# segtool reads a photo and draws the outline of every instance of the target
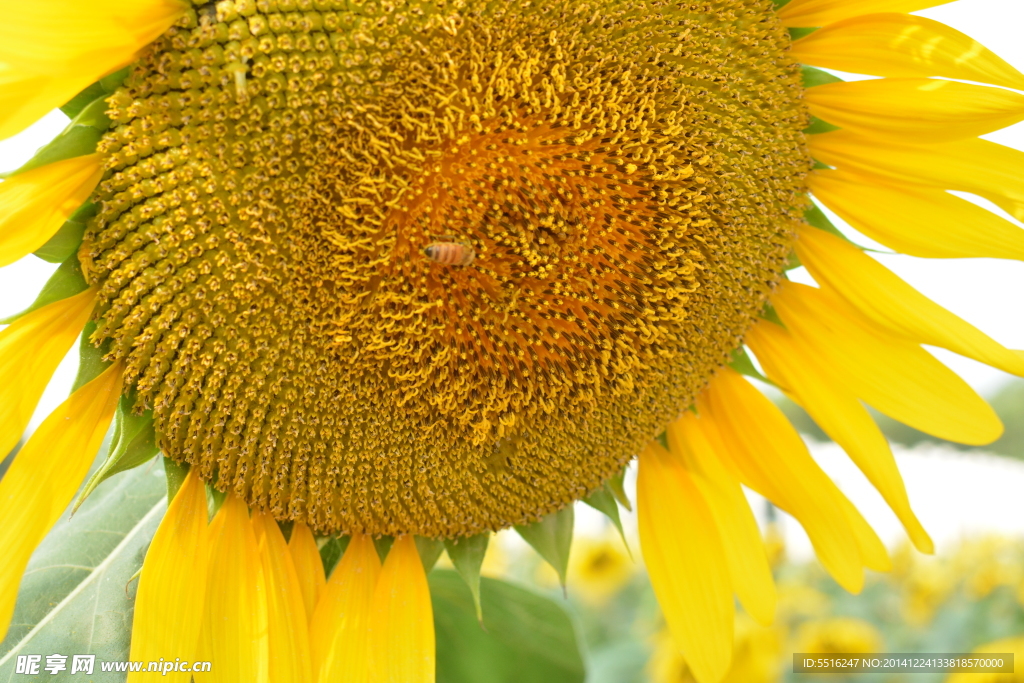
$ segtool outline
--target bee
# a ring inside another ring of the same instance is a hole
[[[442,265],[451,265],[468,266],[475,260],[476,254],[474,249],[469,245],[454,241],[436,241],[424,247],[424,254],[431,260]],[[443,237],[439,239],[447,239]]]

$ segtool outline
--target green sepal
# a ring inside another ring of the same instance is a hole
[[[817,30],[817,27],[800,27],[796,28],[790,27],[788,31],[790,35],[791,41],[796,41],[812,33]]]
[[[51,263],[61,263],[77,253],[83,240],[87,222],[78,220],[73,217],[65,221],[55,234],[41,247],[33,253],[36,257]],[[95,205],[88,201],[81,209],[90,209],[95,211]]]
[[[778,313],[772,304],[768,302],[766,302],[760,314],[760,317],[784,328],[787,328]]]
[[[624,532],[619,513],[617,501],[609,486],[605,483],[599,488],[583,499],[583,502],[602,513],[611,521],[618,531],[623,542],[631,558],[632,554]]]
[[[667,438],[667,430],[664,430],[657,435],[656,435],[655,439],[664,449],[668,450],[669,446]]]
[[[105,76],[98,81],[99,85],[103,88],[106,93],[111,94],[115,92],[125,81],[130,73],[132,67],[128,66]]]
[[[789,0],[773,0],[774,9],[777,11],[786,5],[791,1]]]
[[[23,316],[47,305],[72,296],[88,289],[88,285],[83,275],[77,255],[73,255],[58,267],[54,273],[45,284],[34,302],[24,310],[0,320],[0,324],[9,324]]]
[[[625,467],[607,480],[606,484],[620,505],[629,511],[633,510],[631,502],[624,488],[624,482],[626,467]]]
[[[72,120],[86,107],[98,98],[106,96],[108,93],[99,82],[95,82],[79,93],[70,100],[64,105],[59,109]]]
[[[107,76],[92,84],[79,93],[59,109],[72,120],[87,106],[99,98],[111,95],[126,79],[130,71],[128,66]]]
[[[841,128],[826,121],[815,116],[811,116],[811,123],[802,131],[806,134],[821,134],[839,130]]]
[[[167,497],[169,502],[173,499],[182,485],[190,469],[190,465],[187,462],[177,463],[172,459],[166,456],[162,458],[164,467],[167,486]]]
[[[785,272],[791,270],[801,267],[803,265],[800,260],[795,250],[794,250],[787,256],[787,261],[783,268]]]
[[[134,396],[122,395],[115,416],[115,430],[104,462],[93,474],[87,482],[75,502],[72,511],[72,515],[101,482],[114,475],[149,462],[160,451],[157,445],[152,412],[148,411],[140,416],[132,415],[132,408],[135,402]]]
[[[416,536],[414,539],[417,550],[424,568],[425,573],[429,573],[434,567],[440,556],[444,550],[444,542],[432,539],[426,537]]]
[[[382,564],[386,561],[387,556],[394,542],[394,537],[390,536],[381,536],[378,538],[373,539],[374,545]]]
[[[207,497],[208,512],[211,519],[218,513],[226,498],[226,492],[222,492],[215,488],[214,482],[206,482],[205,486]]]
[[[72,124],[63,132],[42,148],[26,163],[14,171],[3,176],[10,177],[56,162],[93,153],[104,131],[90,126],[77,126]]]
[[[760,372],[756,367],[743,346],[735,348],[731,353],[731,358],[729,365],[732,369],[743,375],[754,378],[767,384],[774,385],[774,383]],[[777,312],[772,308],[772,314],[778,319]],[[781,320],[778,320],[778,324],[781,324]]]
[[[349,544],[350,540],[350,536],[328,536],[326,537],[319,537],[316,539],[325,573],[325,576],[329,578],[333,570],[343,555]]]
[[[483,624],[483,615],[480,594],[480,573],[490,539],[490,532],[485,532],[474,536],[452,539],[445,539],[444,545],[455,568],[469,589],[472,595],[478,621]]]
[[[35,155],[19,168],[2,176],[11,177],[49,164],[95,152],[99,141],[111,122],[105,113],[107,109],[106,94],[95,99],[83,108],[60,134],[37,151]]]
[[[548,515],[539,521],[529,525],[517,525],[515,529],[523,539],[537,551],[557,572],[561,585],[565,588],[569,556],[571,548],[574,523],[574,509],[571,504],[556,512]]]
[[[72,387],[72,393],[97,377],[112,364],[102,358],[109,352],[109,339],[99,346],[92,344],[91,337],[96,329],[97,325],[94,321],[90,321],[84,326],[81,336],[79,347],[79,363],[78,372]]]
[[[825,71],[811,66],[801,65],[803,84],[805,89],[817,86],[839,82],[844,80]]]
[[[809,225],[825,231],[851,244],[864,251],[875,251],[856,244],[845,235],[835,226],[818,206],[813,205],[805,211],[805,219]]]

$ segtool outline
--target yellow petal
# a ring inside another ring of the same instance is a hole
[[[102,0],[86,3],[75,0],[49,0],[45,3],[23,3],[16,0],[4,0],[0,5],[4,18],[0,28],[0,60],[9,64],[42,73],[78,68],[88,69],[96,74],[94,79],[128,64],[134,60],[137,51],[166,31],[189,8],[185,3],[172,0]]]
[[[62,105],[95,80],[92,74],[73,70],[57,76],[45,75],[19,69],[0,63],[0,141],[22,131],[50,111]]]
[[[286,542],[275,520],[268,513],[254,513],[252,523],[257,539],[267,591],[266,595],[269,630],[269,680],[275,683],[309,683],[312,678],[306,610],[298,577]]]
[[[236,494],[229,492],[209,529],[211,543],[203,633],[209,660],[213,662],[210,680],[220,683],[268,683],[268,675],[269,640],[266,584],[257,544],[245,504]]]
[[[1024,376],[1024,358],[1001,345],[976,328],[923,295],[875,260],[848,242],[813,227],[804,226],[800,231],[796,249],[801,262],[822,287],[833,290],[850,305],[878,325],[916,342],[945,348],[1015,375]]]
[[[791,0],[777,12],[785,27],[819,27],[856,16],[881,12],[911,12],[945,4],[953,0]]]
[[[723,452],[744,475],[745,483],[794,516],[804,527],[821,562],[838,583],[851,592],[858,592],[863,584],[862,560],[854,525],[841,501],[846,498],[814,461],[796,431],[776,406],[733,370],[724,368],[715,375],[708,387],[698,398],[698,411],[702,419],[711,420],[724,446]]]
[[[289,542],[289,548],[298,578],[308,621],[312,620],[315,608],[326,582],[323,564],[317,545],[312,533],[306,525],[300,522],[295,522]]]
[[[316,606],[310,628],[311,648],[314,672],[321,683],[330,683],[341,680],[351,683],[367,683],[369,672],[369,626],[374,594],[381,568],[378,554],[370,537],[356,534],[352,537],[346,551],[331,575]]]
[[[430,594],[424,569],[412,535],[397,538],[390,550],[380,574],[374,595],[370,625],[370,680],[374,683],[433,683],[435,679],[435,640],[433,615]]]
[[[762,624],[769,625],[774,619],[777,597],[765,548],[754,516],[738,482],[721,461],[719,453],[724,449],[708,420],[700,420],[689,411],[678,420],[669,424],[667,431],[671,454],[682,461],[706,503],[714,518],[729,570],[733,590],[748,613]]]
[[[0,633],[5,633],[12,614],[21,576],[35,548],[67,507],[88,471],[108,429],[120,397],[123,367],[117,362],[76,391],[45,419],[18,453],[0,482],[0,544],[4,558],[0,565]]]
[[[784,282],[773,297],[775,307],[788,329],[818,351],[823,363],[827,364],[851,392],[880,411],[919,430],[948,440],[975,445],[990,443],[1002,434],[1002,424],[990,406],[963,380],[915,343],[873,328],[872,323],[829,292],[791,282]]]
[[[850,18],[824,27],[794,42],[790,54],[797,61],[816,66],[854,73],[891,77],[940,77],[984,83],[1024,90],[1024,75],[978,42],[958,31],[939,22],[919,16],[895,13],[880,13]]]
[[[929,143],[939,141],[976,137],[1011,125],[1024,119],[1024,95],[1004,89],[929,78],[890,78],[825,84],[807,89],[805,95],[811,114],[839,127],[864,135],[901,141]]]
[[[0,266],[7,265],[31,253],[46,243],[68,218],[90,195],[103,173],[100,154],[91,154],[63,160],[21,173],[0,183]]]
[[[47,112],[65,103],[94,81],[136,60],[140,50],[168,29],[188,8],[187,3],[176,0],[101,0],[97,2],[81,2],[77,0],[50,0],[44,3],[25,3],[14,0],[1,0],[0,9],[4,21],[0,23],[0,106],[0,139],[16,134]]]
[[[90,289],[73,296],[53,302],[17,319],[0,332],[0,407],[0,453],[9,453],[20,439],[49,380],[88,320],[95,304],[96,290]]]
[[[808,176],[808,187],[816,197],[856,229],[871,238],[897,251],[914,256],[934,258],[986,257],[1024,260],[1024,230],[991,212],[940,189],[914,185],[898,184],[880,177],[834,170],[816,170]]]
[[[846,131],[810,136],[809,147],[815,158],[829,165],[856,172],[880,176],[901,182],[921,184],[939,188],[973,193],[991,200],[1019,220],[1024,218],[1024,152],[981,139],[971,139],[917,146],[897,144],[856,135]]]
[[[916,547],[924,552],[933,552],[933,545],[930,538],[911,509],[904,484],[886,439],[864,407],[833,374],[828,364],[822,362],[816,348],[802,343],[785,329],[768,321],[762,321],[750,329],[745,338],[770,379],[776,382],[803,407],[823,430],[844,449],[881,494],[903,524]]]
[[[670,629],[698,683],[718,683],[728,670],[732,656],[734,612],[729,568],[715,520],[700,491],[684,468],[673,462],[670,454],[654,441],[640,455],[637,485],[638,524],[642,551],[652,586]]]
[[[171,502],[146,554],[136,598],[131,638],[130,659],[136,661],[156,661],[161,658],[178,658],[189,662],[200,660],[198,648],[208,570],[207,501],[204,485],[193,468]],[[160,680],[189,683],[191,673],[167,672]],[[128,673],[128,683],[154,679],[154,675]]]

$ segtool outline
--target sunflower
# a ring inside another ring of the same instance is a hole
[[[74,117],[66,130],[0,185],[0,264],[35,253],[62,263],[33,306],[0,333],[0,453],[14,447],[58,362],[82,334],[77,388],[29,438],[0,484],[0,623],[7,624],[28,556],[72,499],[115,415],[117,438],[100,476],[137,464],[136,434],[149,434],[165,456],[172,500],[145,558],[135,605],[131,660],[172,656],[215,662],[217,680],[247,681],[434,680],[434,631],[425,572],[443,547],[473,587],[490,532],[512,526],[565,576],[574,501],[585,500],[617,520],[623,468],[638,455],[637,503],[643,556],[669,627],[697,681],[714,683],[731,665],[735,596],[754,620],[770,623],[777,600],[765,548],[741,485],[763,494],[803,524],[824,567],[849,591],[860,590],[865,569],[886,570],[891,562],[879,538],[812,458],[793,427],[745,375],[771,382],[805,408],[875,484],[922,552],[933,545],[913,512],[889,447],[864,404],[929,434],[972,445],[993,441],[1003,428],[988,404],[920,345],[939,346],[1022,376],[1024,358],[931,302],[842,235],[809,200],[808,192],[872,240],[914,256],[1024,258],[1024,231],[948,190],[974,193],[1024,220],[1024,155],[977,137],[1024,118],[1024,76],[970,37],[911,13],[941,0],[745,0],[484,2],[480,0],[228,0],[192,6],[179,0],[1,1],[0,135],[12,135],[57,105]],[[327,578],[316,549],[326,538],[345,539],[346,553]],[[847,83],[809,65],[883,78]],[[819,286],[793,283],[786,272],[802,264]]]

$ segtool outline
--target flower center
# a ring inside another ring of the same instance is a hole
[[[111,171],[100,187],[101,207],[80,254],[90,281],[101,285],[101,337],[110,338],[143,407],[153,408],[163,451],[281,518],[302,518],[319,530],[455,536],[527,522],[584,496],[617,470],[698,392],[738,344],[781,272],[802,207],[803,176],[808,170],[798,68],[787,58],[788,37],[767,1],[651,3],[557,0],[537,6],[482,3],[342,3],[344,11],[316,11],[303,0],[218,3],[216,17],[204,10],[154,44],[110,103],[115,127],[101,144]]]

